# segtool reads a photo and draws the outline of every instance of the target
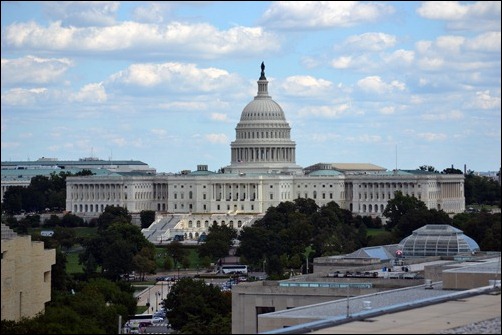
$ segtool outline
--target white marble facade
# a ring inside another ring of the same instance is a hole
[[[263,214],[269,207],[299,198],[312,198],[320,206],[332,201],[356,215],[381,216],[388,200],[392,199],[395,191],[401,191],[406,195],[414,196],[422,201],[431,209],[441,209],[450,214],[463,212],[465,208],[464,175],[449,175],[406,170],[390,171],[371,164],[346,164],[319,163],[303,170],[296,162],[296,143],[290,139],[290,128],[282,109],[268,94],[268,86],[263,65],[258,85],[258,94],[242,111],[241,118],[236,128],[236,139],[231,144],[231,164],[217,172],[209,171],[205,165],[199,165],[195,171],[189,171],[179,174],[122,175],[75,177],[67,177],[67,191],[66,210],[78,215],[97,218],[107,205],[123,206],[133,213],[138,213],[144,210],[153,210],[160,213],[209,215],[214,214]]]

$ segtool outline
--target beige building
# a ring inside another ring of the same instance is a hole
[[[1,319],[19,321],[22,317],[26,317],[30,318],[45,310],[45,304],[51,300],[51,267],[56,263],[56,258],[55,249],[44,249],[44,243],[40,241],[32,241],[30,235],[22,236],[18,235],[5,225],[1,224],[1,251],[2,255],[1,264]]]

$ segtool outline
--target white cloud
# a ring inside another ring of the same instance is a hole
[[[395,36],[379,32],[370,32],[359,35],[354,35],[349,37],[342,43],[343,47],[342,46],[343,50],[349,49],[350,50],[381,51],[389,48],[394,47],[397,41]]]
[[[42,96],[46,95],[48,91],[46,88],[35,88],[31,89],[17,88],[13,88],[1,94],[1,101],[2,105],[9,105],[13,106],[20,105],[32,105]]]
[[[372,92],[380,94],[382,93],[391,92],[396,90],[401,91],[405,90],[406,87],[404,83],[394,80],[389,83],[385,83],[379,76],[368,76],[358,81],[357,84],[358,87],[365,91]]]
[[[134,9],[133,13],[133,17],[135,21],[143,22],[156,23],[160,23],[164,21],[164,14],[172,9],[172,3],[167,1],[165,2],[156,2],[150,3],[146,6],[139,6]]]
[[[380,108],[380,113],[386,115],[390,115],[395,113],[395,107],[393,106],[387,106]]]
[[[0,144],[2,149],[15,149],[20,147],[21,145],[21,143],[20,142],[8,141],[1,141],[1,143]]]
[[[208,142],[213,143],[221,144],[225,144],[229,143],[229,141],[227,135],[223,134],[207,134],[206,136],[205,134],[205,138]]]
[[[228,88],[243,86],[242,79],[236,75],[228,73],[227,71],[211,67],[209,68],[199,68],[194,64],[174,63],[171,62],[167,63],[146,63],[130,65],[127,69],[111,75],[107,83],[111,85],[122,85],[134,87],[143,87],[149,89],[160,86],[165,93],[166,88],[172,91],[177,92],[188,92],[192,93],[205,92],[223,92]]]
[[[58,20],[52,23],[46,28],[33,22],[11,24],[2,31],[2,44],[10,48],[29,48],[37,50],[68,51],[68,52],[85,51],[101,53],[117,52],[127,50],[133,50],[138,52],[138,56],[144,54],[157,56],[172,55],[183,55],[202,58],[213,58],[217,56],[231,54],[261,55],[265,52],[270,53],[279,50],[280,44],[277,37],[259,27],[252,28],[239,26],[233,27],[225,31],[218,30],[214,26],[204,23],[188,24],[177,22],[172,22],[168,24],[148,24],[125,21],[112,26],[100,27],[63,27]]]
[[[199,111],[207,109],[207,104],[203,102],[198,102],[190,101],[186,102],[182,101],[175,101],[177,102],[162,103],[158,105],[158,108],[168,110],[173,110],[177,111],[181,110],[186,111]]]
[[[356,52],[351,55],[344,55],[333,59],[330,64],[337,69],[353,69],[357,71],[365,71],[363,72],[373,71],[376,65],[376,61],[371,58],[371,53],[364,53]]]
[[[151,133],[158,138],[161,139],[165,138],[167,134],[167,131],[164,129],[155,128],[150,130]]]
[[[211,118],[212,120],[221,121],[228,121],[228,117],[227,114],[219,113],[213,113],[211,114]]]
[[[311,139],[315,142],[324,142],[337,140],[341,139],[341,135],[336,133],[314,133],[312,134],[311,135]]]
[[[465,40],[465,38],[461,36],[439,36],[436,41],[436,45],[441,51],[450,55],[453,53],[458,54],[462,45],[464,44]]]
[[[426,70],[438,70],[442,69],[442,68],[445,63],[444,59],[441,57],[424,57],[419,60],[418,63],[421,69]]]
[[[341,69],[346,69],[351,67],[352,63],[352,57],[350,56],[341,56],[337,58],[332,60],[331,64],[334,68]]]
[[[460,73],[479,71],[490,67],[498,62],[500,65],[500,60],[493,57],[492,52],[500,52],[501,45],[500,40],[501,36],[500,32],[488,32],[469,38],[461,36],[451,35],[438,36],[435,41],[419,41],[415,43],[416,50],[418,55],[417,60],[418,69],[426,71],[442,71],[447,70],[451,72],[450,75],[454,76]]]
[[[78,92],[71,98],[74,100],[80,102],[101,103],[107,101],[107,95],[105,89],[101,83],[94,83],[92,84],[87,84]]]
[[[415,52],[413,51],[400,49],[395,51],[388,55],[382,55],[383,60],[388,64],[393,66],[394,67],[397,65],[408,65],[413,64],[413,63],[415,59]]]
[[[128,145],[128,141],[125,138],[121,137],[116,137],[110,140],[114,144],[115,144],[120,147],[126,147],[124,146]],[[141,141],[137,142],[133,142],[129,144],[136,146],[134,147],[141,147]]]
[[[440,112],[436,111],[429,113],[425,113],[422,115],[422,119],[429,121],[435,121],[444,120],[448,121],[453,120],[459,120],[464,118],[464,116],[462,112],[458,110],[454,110],[450,111],[446,111],[444,112],[440,111]]]
[[[426,1],[417,9],[417,13],[424,18],[435,20],[444,20],[448,22],[447,28],[461,30],[459,29],[478,30],[487,29],[496,30],[500,30],[501,1],[488,1],[468,2],[464,1],[460,2],[456,1]]]
[[[44,8],[44,13],[53,20],[62,21],[64,25],[80,26],[95,25],[101,26],[106,25],[112,25],[115,21],[115,15],[121,3],[117,1],[43,1],[41,3]]]
[[[322,79],[315,78],[311,76],[292,76],[286,78],[282,85],[282,89],[289,94],[299,96],[314,96],[323,95],[332,88],[333,85],[332,82]]]
[[[301,117],[311,117],[313,116],[323,118],[334,118],[339,117],[343,114],[350,109],[350,105],[348,104],[335,105],[323,106],[313,106],[305,107],[300,110],[298,114]]]
[[[440,133],[433,133],[427,132],[429,133],[419,133],[416,135],[420,138],[430,142],[435,141],[443,141],[447,138],[446,134]]]
[[[1,63],[1,78],[2,86],[14,84],[45,84],[55,82],[59,80],[65,74],[69,67],[73,65],[73,62],[67,58],[42,58],[29,55],[24,57],[15,59],[10,59],[2,58]]]
[[[347,135],[346,140],[350,142],[367,143],[375,143],[380,142],[382,141],[382,137],[379,135],[374,135],[362,134],[364,135],[354,136],[348,136]]]
[[[499,52],[500,54],[501,48],[501,32],[500,31],[496,32],[487,32],[479,35],[471,39],[467,40],[466,44],[466,48],[470,50],[478,51],[495,52]]]
[[[454,20],[459,20],[466,15],[468,11],[468,7],[463,5],[456,1],[426,1],[417,9],[417,13],[422,16],[429,19]]]
[[[323,64],[325,63],[314,57],[306,56],[301,58],[301,63],[305,68],[310,69],[317,67],[321,65],[325,65]]]
[[[264,24],[273,27],[283,29],[320,29],[332,27],[346,27],[368,22],[374,22],[394,12],[394,8],[386,4],[368,3],[353,1],[278,1],[273,3],[265,12],[262,18]]]
[[[501,105],[501,97],[499,96],[493,96],[491,95],[489,90],[484,90],[486,91],[477,91],[475,96],[471,105],[472,105],[473,108],[486,109],[499,109],[500,111]]]

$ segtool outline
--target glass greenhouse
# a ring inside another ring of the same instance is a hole
[[[472,253],[480,250],[479,245],[471,238],[463,234],[462,231],[449,225],[426,225],[416,230],[409,236],[405,238],[399,243],[404,257],[444,256],[452,256],[464,253]]]

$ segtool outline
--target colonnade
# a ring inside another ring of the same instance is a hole
[[[289,162],[294,163],[296,160],[294,147],[257,147],[253,148],[232,148],[232,162],[261,162],[259,163],[268,162]]]

